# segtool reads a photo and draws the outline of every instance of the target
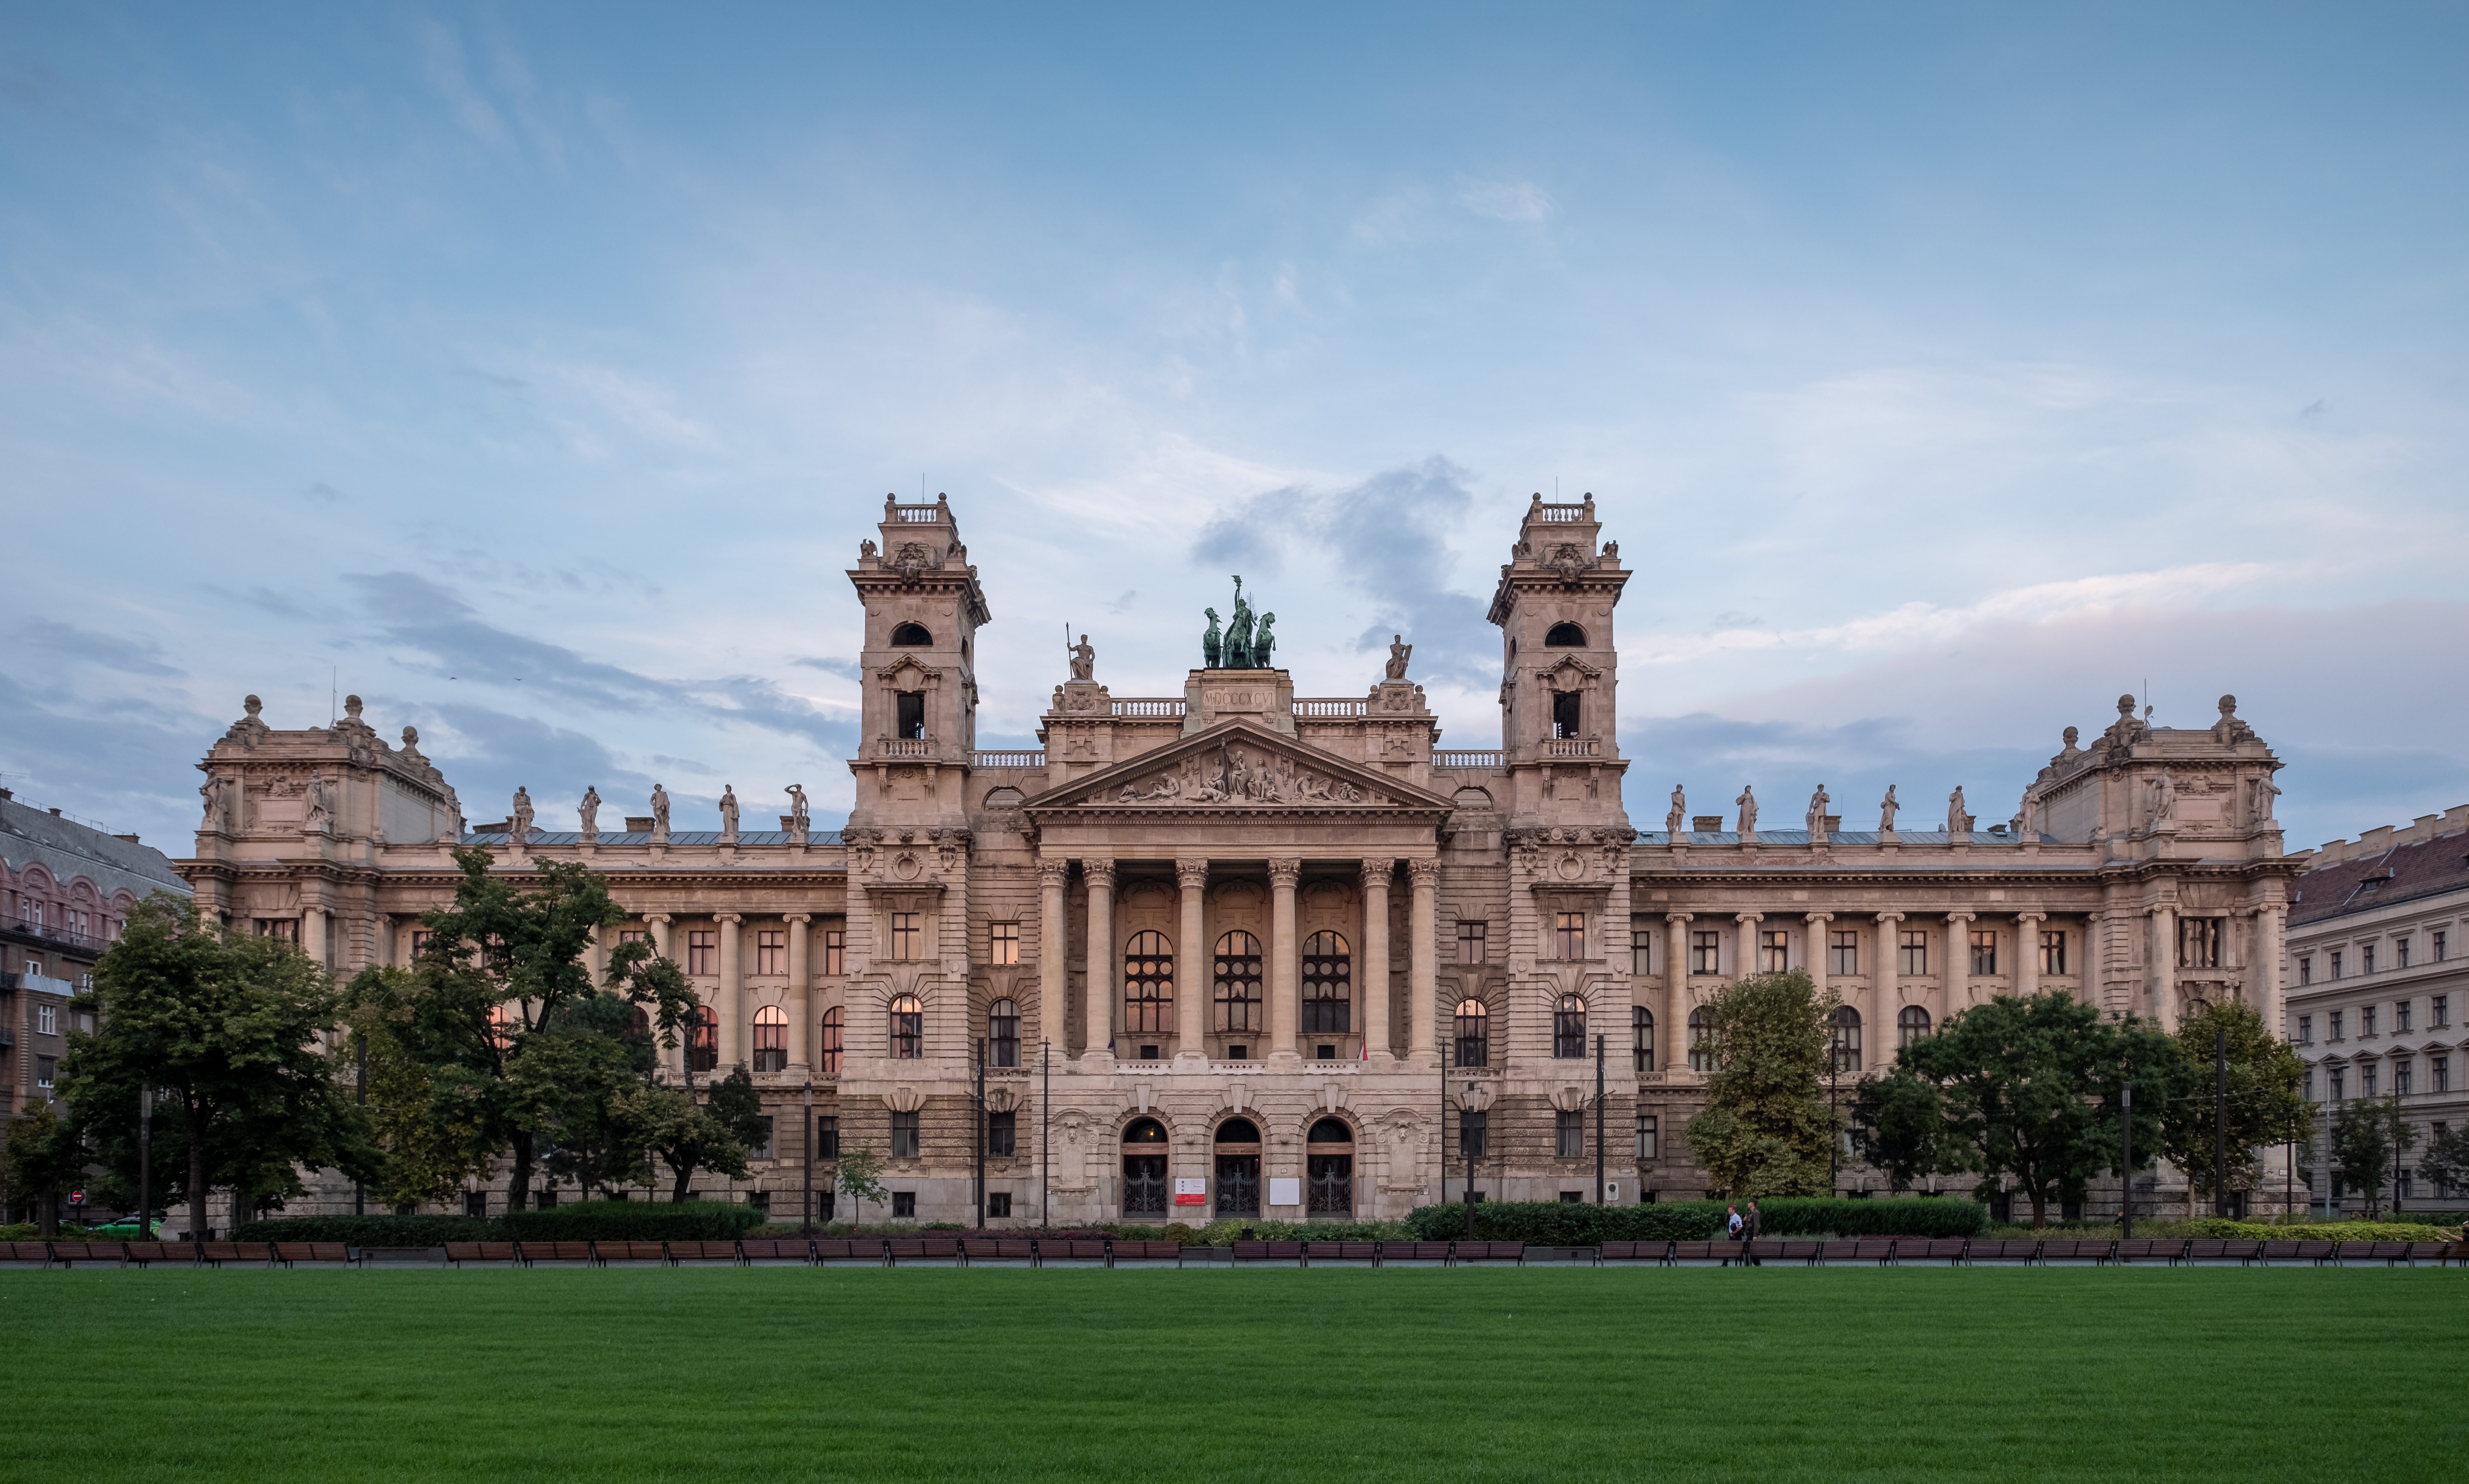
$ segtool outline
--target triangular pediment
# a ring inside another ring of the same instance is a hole
[[[1043,792],[1022,806],[1030,813],[1098,810],[1136,810],[1147,812],[1260,809],[1448,812],[1452,802],[1379,770],[1308,745],[1238,718]]]

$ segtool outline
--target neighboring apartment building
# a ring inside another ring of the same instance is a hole
[[[209,914],[295,940],[340,974],[411,960],[421,914],[451,902],[455,844],[484,844],[518,884],[547,859],[591,864],[632,916],[601,947],[636,935],[681,965],[705,1000],[704,1017],[665,1075],[749,1067],[781,1133],[756,1163],[756,1190],[794,1209],[804,1154],[867,1147],[887,1156],[891,1217],[969,1221],[978,1134],[973,1057],[986,1048],[987,1215],[998,1221],[1395,1216],[1462,1191],[1468,1154],[1488,1197],[1592,1199],[1704,1194],[1681,1130],[1703,1102],[1702,1003],[1719,987],[1758,970],[1804,969],[1843,997],[1835,1058],[1845,1088],[1908,1039],[1994,994],[2053,989],[2173,1024],[2190,1004],[2238,995],[2279,1024],[2283,862],[2271,752],[2226,698],[2205,726],[2153,727],[2126,696],[2088,746],[2073,726],[2007,819],[1980,829],[1947,778],[1851,829],[1823,792],[1776,830],[1735,779],[1699,781],[1728,810],[1696,814],[1667,774],[1644,783],[1660,828],[1635,829],[1626,807],[1613,613],[1631,577],[1594,505],[1537,499],[1525,512],[1489,605],[1504,650],[1497,743],[1447,750],[1399,643],[1380,676],[1350,696],[1304,698],[1273,656],[1222,652],[1213,610],[1197,667],[1117,698],[1083,649],[1041,720],[1039,748],[978,748],[975,637],[993,612],[948,502],[888,505],[846,576],[865,613],[855,807],[844,833],[809,832],[797,796],[776,829],[740,828],[732,794],[716,830],[671,828],[666,797],[604,831],[588,794],[580,831],[531,831],[528,796],[506,823],[468,831],[454,790],[416,746],[383,742],[353,697],[332,727],[274,730],[257,702],[205,756],[207,815],[183,872]],[[1767,807],[1788,816],[1816,779],[1796,779]],[[1881,1190],[1878,1175],[1846,1162],[1844,1189]],[[810,1087],[819,1123],[797,1135]]]
[[[70,997],[90,986],[94,964],[137,902],[157,890],[186,898],[191,890],[162,853],[141,845],[136,836],[111,834],[15,800],[10,790],[0,789],[0,1108],[12,1115],[32,1101],[48,1098],[73,1016]]]
[[[2290,884],[2288,1037],[2308,1064],[2306,1094],[2329,1107],[2350,1099],[2397,1095],[2423,1146],[2429,1135],[2469,1121],[2469,805],[2292,857],[2305,868]],[[2469,1191],[2438,1190],[2415,1177],[2413,1153],[2399,1172],[2397,1195],[2403,1205],[2457,1210],[2469,1205]],[[2352,1208],[2365,1205],[2364,1192],[2332,1189],[2327,1142],[2319,1131],[2308,1185],[2316,1199],[2331,1195]]]

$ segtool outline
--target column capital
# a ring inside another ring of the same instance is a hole
[[[1752,926],[1762,923],[1765,914],[1754,912],[1742,912],[1735,914],[1737,923],[1743,926]]]
[[[1041,855],[1036,863],[1036,869],[1042,884],[1057,887],[1064,885],[1068,880],[1071,862],[1068,857],[1047,856]]]
[[[1665,915],[1667,923],[1671,925],[1684,925],[1694,921],[1696,914],[1688,912],[1667,912]]]
[[[794,912],[782,914],[782,922],[803,925],[812,922],[813,914],[805,912]]]
[[[1385,891],[1390,885],[1395,873],[1396,857],[1369,857],[1360,862],[1361,884],[1368,890],[1376,888]]]
[[[1424,857],[1413,857],[1405,861],[1413,887],[1418,890],[1427,890],[1436,886],[1441,865],[1436,858]]]
[[[665,912],[642,913],[642,920],[649,924],[669,925],[673,920],[671,914]]]
[[[1197,891],[1205,888],[1211,869],[1211,861],[1205,857],[1199,858],[1178,857],[1174,863],[1178,885],[1182,890]]]
[[[718,912],[713,914],[714,921],[719,923],[737,924],[743,921],[742,915],[735,912]]]
[[[2019,924],[2042,922],[2046,920],[2047,912],[2040,910],[2019,911],[2016,915]]]
[[[1904,914],[1900,911],[1881,911],[1875,914],[1876,920],[1882,925],[1899,923],[1904,919]]]
[[[1969,911],[1950,911],[1946,914],[1947,921],[1950,924],[1962,923],[1968,924],[1976,920],[1976,914]]]
[[[1267,872],[1273,886],[1281,886],[1291,889],[1297,884],[1302,867],[1301,858],[1272,858],[1267,863]]]
[[[1116,862],[1111,859],[1084,858],[1081,863],[1084,876],[1093,887],[1102,885],[1111,890],[1116,875]]]
[[[1834,920],[1835,914],[1830,911],[1814,911],[1805,914],[1806,921],[1813,925],[1820,925],[1830,923]]]
[[[2268,919],[2282,909],[2282,903],[2263,902],[2251,907],[2251,916],[2260,921]]]

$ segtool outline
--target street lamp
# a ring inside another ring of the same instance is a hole
[[[150,1240],[149,1229],[150,1214],[150,1123],[156,1091],[150,1086],[141,1089],[140,1101],[139,1221],[139,1241]]]

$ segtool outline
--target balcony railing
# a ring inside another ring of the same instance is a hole
[[[1543,756],[1549,758],[1588,758],[1602,756],[1600,740],[1595,739],[1561,738],[1545,740]]]
[[[895,758],[932,758],[936,755],[935,739],[930,738],[882,738],[877,741],[876,751],[878,756]]]
[[[0,928],[17,935],[58,944],[73,949],[95,952],[107,946],[104,940],[90,935],[74,931],[47,922],[34,922],[23,919],[12,920],[0,919]]]
[[[1500,750],[1435,749],[1434,755],[1434,767],[1456,769],[1496,769],[1504,766],[1506,754]]]
[[[935,524],[942,520],[945,507],[939,504],[895,504],[891,507],[894,521],[903,524]]]
[[[1586,506],[1581,503],[1544,503],[1537,508],[1533,518],[1541,523],[1581,523],[1585,517]]]
[[[981,768],[1038,768],[1046,765],[1047,755],[1043,749],[1015,749],[1011,750],[982,750],[972,752],[972,765]]]
[[[1182,697],[1168,698],[1136,698],[1115,699],[1111,701],[1111,714],[1117,717],[1129,717],[1180,718],[1186,715],[1187,703]]]
[[[1366,716],[1369,712],[1369,700],[1360,698],[1317,699],[1298,699],[1293,702],[1293,715],[1305,718],[1343,718]]]

